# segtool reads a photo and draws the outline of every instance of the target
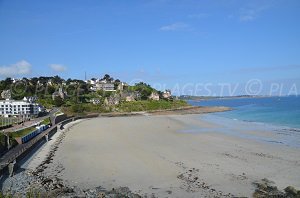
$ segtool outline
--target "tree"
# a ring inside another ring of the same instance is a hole
[[[37,77],[33,77],[32,79],[31,77],[30,83],[33,85],[37,85],[38,79]]]
[[[69,77],[66,82],[67,85],[69,85],[72,81],[71,77],[70,79]]]
[[[85,109],[83,105],[81,104],[76,104],[72,105],[72,111],[76,113],[83,113]]]
[[[3,81],[2,81],[1,85],[2,84],[1,88],[5,89],[9,89],[12,83],[13,82],[11,78],[7,78]]]
[[[53,106],[54,105],[58,107],[62,106],[64,103],[63,99],[60,97],[55,97],[53,102]]]
[[[63,81],[63,79],[61,78],[57,75],[52,78],[52,82],[56,84],[61,84]]]
[[[148,98],[155,89],[154,89],[149,85],[143,82],[139,82],[141,83],[136,83],[134,87],[133,88],[134,91],[138,91],[140,93],[142,101],[143,100],[147,100]]]
[[[105,74],[103,78],[100,80],[106,80],[108,82],[113,82],[114,79],[108,74]]]

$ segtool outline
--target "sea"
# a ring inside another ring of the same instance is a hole
[[[189,100],[188,103],[194,106],[221,106],[232,107],[231,111],[215,113],[204,116],[205,120],[218,123],[222,123],[226,129],[219,130],[222,132],[232,135],[243,136],[237,132],[239,131],[235,131],[230,127],[238,125],[241,128],[254,128],[260,131],[273,131],[276,136],[275,140],[271,138],[263,138],[253,135],[246,138],[249,138],[291,146],[300,147],[300,96],[286,96],[282,97],[264,97],[242,98],[226,98],[202,100],[197,101],[195,100]]]

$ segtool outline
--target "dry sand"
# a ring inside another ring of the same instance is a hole
[[[154,195],[160,197],[188,197],[219,196],[231,193],[236,196],[251,196],[254,191],[253,181],[265,178],[275,181],[277,186],[281,189],[289,185],[300,188],[300,149],[279,145],[275,145],[213,132],[216,127],[221,127],[207,121],[200,120],[198,115],[161,115],[155,116],[117,117],[112,118],[102,117],[83,121],[69,131],[56,153],[51,167],[45,170],[45,174],[57,174],[69,184],[85,188],[100,186],[109,189],[127,185],[132,191],[145,195]],[[194,130],[198,128],[201,133],[181,133],[192,126]]]
[[[36,150],[34,154],[22,164],[21,168],[24,168],[30,170],[34,170],[46,159],[52,148],[57,142],[59,138],[65,131],[70,129],[73,126],[81,122],[83,120],[78,120],[65,124],[63,130],[59,130],[51,137],[50,138],[48,142],[42,145],[42,147]]]

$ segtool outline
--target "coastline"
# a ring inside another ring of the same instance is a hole
[[[50,178],[55,178],[55,174],[47,178],[41,175],[37,174],[42,169],[46,168],[44,165],[48,163],[54,155],[58,147],[62,142],[67,132],[73,127],[77,124],[84,120],[79,120],[81,119],[65,124],[63,129],[56,132],[49,140],[49,141],[43,144],[39,147],[35,148],[25,157],[19,161],[14,174],[13,177],[9,177],[1,181],[1,192],[4,193],[14,194],[18,196],[24,197],[27,193],[32,191],[37,190],[41,193],[46,193],[49,189],[45,188],[45,184],[42,183]]]
[[[218,132],[227,135],[235,136],[246,139],[250,139],[264,143],[269,143],[277,145],[282,145],[284,146],[300,148],[300,128],[280,125],[276,125],[272,123],[255,122],[253,121],[241,120],[225,117],[218,114],[213,114],[209,115],[203,115],[201,119],[215,124],[222,123],[222,129],[216,130]],[[243,131],[243,133],[240,132]]]
[[[46,178],[55,178],[59,184],[64,186],[66,192],[84,195],[96,192],[106,193],[113,188],[117,193],[121,186],[126,186],[125,193],[162,197],[174,197],[216,196],[220,197],[243,196],[251,196],[255,189],[253,182],[266,178],[274,180],[281,190],[289,184],[299,189],[300,185],[295,178],[286,178],[286,173],[282,169],[297,171],[299,163],[299,149],[285,147],[281,145],[272,145],[253,140],[220,133],[216,130],[223,124],[213,122],[203,119],[207,114],[201,113],[195,115],[195,109],[199,112],[199,108],[192,108],[181,111],[170,111],[146,113],[142,112],[130,114],[140,116],[104,115],[98,118],[80,120],[76,123],[69,123],[66,128],[53,136],[51,145],[43,147],[28,164],[24,169],[37,170],[39,166],[42,170],[43,174]],[[53,155],[45,165],[46,153]],[[253,171],[251,166],[257,166],[258,172]],[[193,130],[198,129],[198,133],[190,132],[191,126]],[[279,171],[282,172],[275,177],[271,176]],[[19,179],[25,176],[19,173]],[[261,131],[253,131],[257,134]],[[214,111],[221,109],[217,107]],[[286,157],[285,153],[290,153]]]
[[[213,106],[209,107],[205,106],[193,106],[189,105],[189,106],[178,108],[171,109],[153,110],[149,111],[131,112],[121,112],[103,113],[99,114],[99,116],[110,117],[117,117],[130,116],[149,115],[177,115],[196,114],[205,114],[212,113],[223,112],[232,110],[233,109],[229,107],[219,106]]]

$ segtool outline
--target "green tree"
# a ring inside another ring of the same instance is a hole
[[[54,105],[58,107],[62,106],[64,103],[63,99],[60,97],[55,97],[53,101],[53,105]]]
[[[147,100],[148,98],[155,89],[154,89],[149,85],[143,82],[139,82],[141,83],[136,83],[134,87],[133,88],[134,91],[138,91],[140,94],[142,100]]]
[[[71,105],[73,106],[71,107],[73,112],[76,113],[83,113],[85,109],[83,105],[81,104],[73,104],[75,105]]]
[[[56,84],[61,84],[64,80],[57,75],[52,78],[52,82]]]

